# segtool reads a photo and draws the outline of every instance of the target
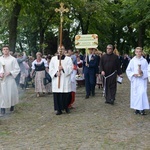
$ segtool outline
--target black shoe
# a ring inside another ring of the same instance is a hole
[[[147,115],[144,110],[140,111],[139,111],[141,115]]]
[[[11,106],[10,109],[10,111],[14,111],[14,106]]]
[[[111,106],[112,105],[114,105],[114,100],[112,98],[110,101]]]
[[[140,114],[140,111],[139,110],[135,110],[134,114],[135,113],[136,114]]]
[[[57,110],[56,115],[61,115],[63,113],[59,111],[58,112]]]
[[[3,114],[4,116],[5,112],[5,108],[1,108],[1,114]]]
[[[110,102],[111,105],[114,105],[114,102]]]
[[[95,93],[92,93],[92,96],[95,96]]]
[[[68,108],[64,110],[67,112],[65,113],[69,114],[70,113],[70,109]]]
[[[88,99],[90,97],[87,95],[86,94],[85,99]]]
[[[105,103],[108,104],[112,104],[111,100],[106,100]]]
[[[20,84],[20,88],[23,89],[24,89],[24,84]]]

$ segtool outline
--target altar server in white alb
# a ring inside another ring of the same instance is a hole
[[[69,97],[68,99],[69,93],[70,91],[71,93],[71,75],[73,66],[72,59],[69,57],[64,55],[65,49],[62,45],[61,50],[59,46],[58,51],[58,56],[56,56],[52,57],[52,58],[49,65],[49,73],[52,79],[52,90],[54,98],[54,109],[56,112],[57,110],[56,115],[60,115],[62,114],[62,110],[65,110],[67,114],[68,112],[69,114],[69,107],[68,109],[69,101]],[[62,51],[61,60],[61,64],[59,63],[60,61],[60,51]],[[60,87],[58,86],[58,82],[60,78]]]
[[[149,109],[149,103],[147,93],[147,89],[148,71],[148,64],[145,58],[143,58],[142,54],[143,52],[141,47],[137,47],[135,50],[135,55],[130,61],[128,66],[126,70],[126,73],[131,83],[131,87],[130,102],[130,108],[134,109],[136,114],[146,115],[145,110],[145,109]]]
[[[9,111],[14,111],[14,107],[19,101],[18,91],[17,86],[15,80],[16,76],[19,74],[20,70],[20,68],[17,62],[16,58],[10,55],[10,51],[8,46],[4,46],[2,49],[2,52],[3,54],[0,58],[0,79],[1,77],[0,84],[0,101],[1,115],[2,117],[5,113],[5,109],[8,108],[11,110]]]
[[[148,65],[148,80],[150,83],[150,62]]]

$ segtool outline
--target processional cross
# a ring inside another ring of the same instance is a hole
[[[55,12],[60,12],[60,24],[59,37],[59,44],[60,50],[59,54],[60,52],[59,59],[59,66],[61,66],[61,62],[62,48],[62,35],[63,25],[62,27],[63,21],[63,14],[64,12],[68,12],[69,10],[67,7],[65,10],[64,5],[64,3],[60,3],[60,8],[59,9],[57,8],[56,7]],[[58,88],[60,88],[60,75],[58,78]]]

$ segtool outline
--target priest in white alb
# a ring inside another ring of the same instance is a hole
[[[131,59],[127,68],[126,71],[127,76],[131,83],[130,104],[130,108],[134,109],[136,114],[146,115],[145,110],[150,108],[147,94],[147,90],[148,74],[148,64],[146,60],[142,55],[143,52],[141,47],[137,47],[135,50],[135,56]]]
[[[18,74],[20,72],[20,68],[17,62],[16,58],[10,55],[10,51],[8,46],[3,46],[2,51],[3,55],[0,58],[0,104],[1,112],[0,116],[6,115],[5,114],[5,109],[8,108],[9,108],[11,112],[14,111],[14,106],[19,102],[17,84],[16,86],[15,78]]]

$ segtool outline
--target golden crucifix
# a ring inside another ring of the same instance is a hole
[[[115,46],[114,44],[115,49],[117,49],[117,44],[115,42]]]
[[[63,14],[64,12],[68,12],[69,10],[67,7],[65,10],[64,5],[64,3],[60,3],[60,8],[58,9],[57,7],[55,10],[56,12],[60,12],[60,29],[59,33],[60,31],[59,35],[59,39],[60,37],[59,42],[60,51],[59,54],[60,52],[59,59],[59,66],[61,66],[61,62],[62,48],[62,34],[63,26],[62,28],[63,20]],[[58,78],[58,88],[60,88],[60,75]]]
[[[117,55],[118,57],[119,55],[119,51],[117,49],[117,44],[115,42],[114,48],[115,46],[113,53]]]

